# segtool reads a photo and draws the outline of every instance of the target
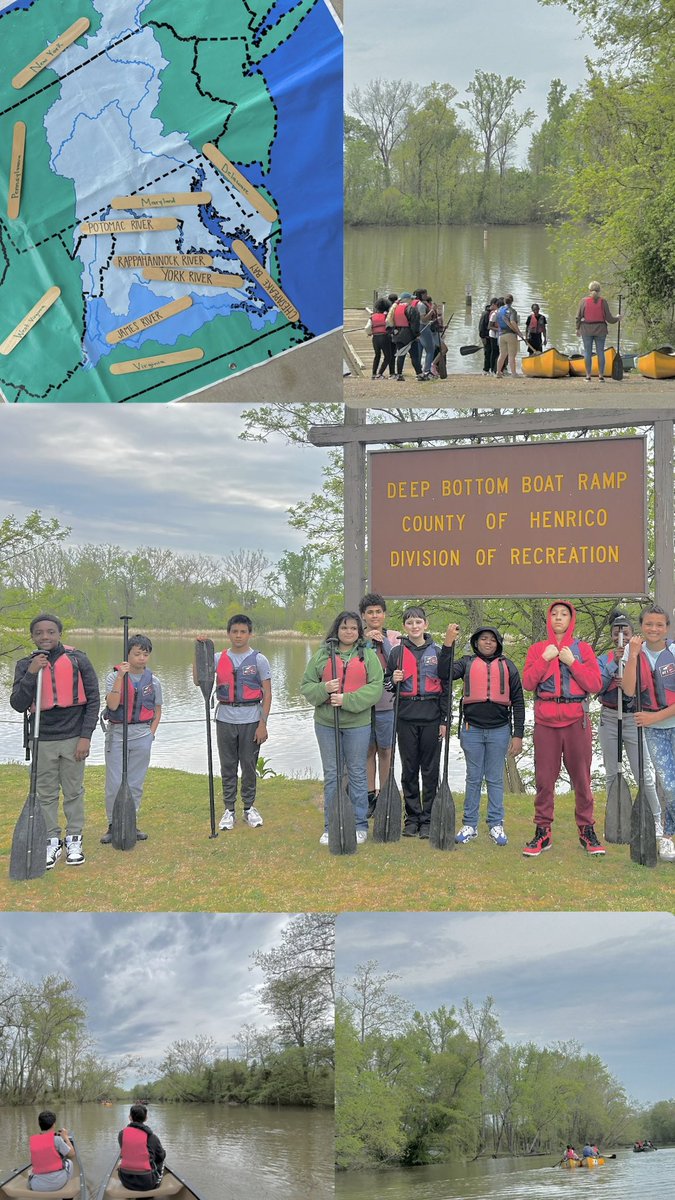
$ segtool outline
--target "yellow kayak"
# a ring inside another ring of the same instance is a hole
[[[570,360],[568,356],[560,353],[556,348],[551,347],[544,351],[530,355],[522,355],[521,362],[523,373],[528,376],[540,378],[558,378],[567,376],[570,372]]]
[[[586,373],[585,360],[583,354],[575,354],[570,357],[569,368],[570,374],[581,377],[585,377]],[[605,351],[605,376],[611,376],[616,356],[616,349],[612,346],[608,346]],[[593,355],[591,373],[593,377],[598,377],[599,372],[597,355]]]
[[[636,358],[636,366],[643,376],[654,379],[666,379],[675,377],[675,351],[667,352],[663,350],[656,349],[646,354]]]
[[[578,1160],[573,1160],[565,1159],[560,1165],[562,1169],[590,1168],[594,1168],[605,1164],[605,1159],[602,1157],[588,1157]]]

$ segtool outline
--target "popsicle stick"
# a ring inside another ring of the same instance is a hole
[[[24,122],[19,121],[14,124],[10,169],[7,214],[9,219],[16,219],[19,215],[25,153],[26,126]]]
[[[282,290],[256,258],[246,245],[236,238],[232,243],[232,247],[235,253],[254,277],[273,300],[278,307],[291,322],[299,320],[299,312]]]
[[[90,21],[86,18],[81,18],[76,21],[19,72],[12,80],[12,86],[16,89],[20,89],[39,73],[89,29]]]
[[[176,229],[178,225],[178,219],[170,216],[165,218],[126,218],[98,221],[90,221],[82,223],[77,230],[78,236],[135,232],[141,232]]]
[[[175,283],[196,284],[215,287],[235,289],[241,288],[243,281],[241,276],[215,272],[207,272],[168,267],[144,267],[143,272],[143,277],[148,280],[152,280]]]
[[[49,289],[31,309],[8,336],[0,346],[0,354],[8,355],[54,303],[59,297],[61,293],[60,288],[54,286]]]
[[[112,209],[129,209],[150,208],[170,206],[181,206],[210,204],[212,198],[209,192],[187,192],[185,193],[160,193],[134,194],[127,196],[117,196],[112,199],[111,204]]]
[[[197,348],[180,351],[110,364],[110,373],[114,375],[122,375],[140,371],[172,366],[183,363],[196,361],[204,357],[204,350]]]
[[[140,317],[131,322],[108,333],[106,339],[108,343],[113,344],[127,339],[142,331],[155,325],[188,308],[192,305],[192,299],[188,296],[173,301]]]
[[[265,219],[272,223],[277,219],[278,214],[266,198],[256,189],[249,182],[213,143],[205,143],[202,148],[202,152],[236,189],[245,196],[248,200]]]
[[[189,267],[210,266],[214,263],[212,256],[207,254],[137,254],[117,255],[113,256],[112,262],[115,267],[126,269],[130,268],[170,266],[177,267]]]

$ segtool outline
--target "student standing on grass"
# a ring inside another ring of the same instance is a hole
[[[634,718],[636,725],[644,730],[650,756],[665,796],[665,811],[659,853],[663,860],[675,862],[675,646],[669,637],[670,615],[660,606],[652,604],[642,610],[640,617],[640,634],[632,637],[625,653],[623,688],[626,695],[635,695],[637,687],[637,664],[639,659],[641,670],[641,712],[636,712]]]
[[[34,708],[38,672],[43,671],[37,778],[37,796],[44,814],[48,836],[46,869],[53,868],[61,855],[63,846],[59,821],[59,796],[62,789],[66,831],[66,865],[82,865],[85,860],[83,849],[85,760],[89,754],[92,735],[97,723],[100,700],[97,676],[85,653],[61,643],[62,623],[58,617],[44,612],[31,621],[30,632],[37,649],[32,655],[22,658],[16,665],[9,705],[16,711],[26,713]]]
[[[226,651],[215,654],[217,712],[216,728],[225,810],[219,824],[220,830],[230,830],[234,827],[239,768],[241,768],[241,798],[244,822],[251,827],[263,826],[263,818],[255,806],[257,779],[256,769],[261,745],[268,739],[267,722],[272,701],[271,670],[268,659],[250,645],[253,628],[252,620],[246,614],[237,614],[228,619],[227,630],[231,645]],[[196,663],[192,666],[194,683],[198,683]],[[205,635],[196,640],[206,640]]]
[[[368,818],[372,817],[376,806],[378,792],[376,778],[379,773],[380,788],[389,775],[394,734],[393,719],[394,694],[384,689],[381,696],[373,707],[370,743],[368,748],[367,765],[368,797]],[[384,673],[390,652],[400,641],[399,634],[385,627],[386,601],[379,593],[368,593],[359,601],[359,611],[363,621],[366,643],[376,654]]]
[[[404,635],[401,641],[402,650],[396,647],[390,654],[385,678],[388,689],[400,687],[397,733],[402,765],[401,777],[405,807],[403,836],[428,838],[432,806],[438,787],[441,741],[445,734],[447,714],[447,685],[443,684],[438,673],[440,649],[429,633],[425,610],[422,606],[410,606],[403,613]]]
[[[575,815],[581,846],[591,855],[602,855],[606,852],[598,840],[594,826],[594,798],[591,790],[592,730],[588,713],[589,696],[600,691],[602,681],[599,667],[591,645],[574,637],[576,611],[569,601],[556,601],[550,606],[547,616],[548,638],[534,644],[528,649],[523,675],[524,688],[535,693],[534,716],[535,793],[535,835],[522,851],[527,856],[537,856],[552,846],[551,827],[554,815],[555,787],[563,761],[568,772],[575,795]]]
[[[525,705],[520,675],[514,663],[503,655],[503,641],[500,633],[493,627],[481,626],[472,635],[470,641],[472,652],[453,661],[452,680],[463,679],[464,685],[460,708],[459,735],[466,762],[466,778],[463,825],[455,837],[456,843],[463,844],[477,838],[482,781],[486,781],[488,798],[487,819],[490,837],[497,846],[507,845],[508,840],[504,827],[504,771],[506,755],[516,756],[521,752],[525,718]],[[439,662],[439,677],[448,681],[451,649],[457,638],[460,626],[450,623],[446,632]]]
[[[324,776],[324,831],[319,844],[328,845],[329,812],[336,802],[338,773],[337,756],[338,737],[342,761],[348,777],[350,799],[354,809],[357,843],[362,844],[367,840],[368,822],[368,794],[366,764],[371,732],[371,710],[382,694],[383,671],[375,651],[366,646],[363,625],[359,613],[343,610],[334,620],[323,643],[307,664],[300,689],[301,693],[315,708],[315,730],[321,756]],[[335,652],[337,679],[334,675],[331,648]],[[339,711],[339,734],[335,729],[335,710]]]
[[[112,811],[121,784],[123,767],[123,689],[126,679],[126,718],[128,739],[127,782],[138,815],[153,744],[162,713],[162,692],[161,683],[148,666],[153,644],[146,635],[136,634],[129,638],[126,661],[117,665],[105,678],[106,706],[103,716],[108,722],[105,744],[106,776],[105,783],[105,799],[108,828],[100,840],[102,844],[110,844],[112,840]],[[147,840],[148,835],[137,828],[137,841]]]

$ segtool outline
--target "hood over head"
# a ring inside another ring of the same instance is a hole
[[[574,639],[574,633],[576,621],[576,611],[573,605],[569,601],[557,599],[553,601],[549,607],[547,614],[547,627],[548,641],[553,643],[558,646],[569,645]],[[551,613],[553,608],[558,605],[564,605],[569,611],[571,615],[571,620],[569,625],[559,642],[551,624]]]
[[[471,636],[470,643],[473,653],[484,659],[489,659],[501,656],[503,652],[503,638],[499,631],[493,627],[484,625],[479,627]],[[497,647],[495,653],[489,656],[482,654],[478,648],[477,643],[480,635],[487,632],[494,635],[497,642]]]

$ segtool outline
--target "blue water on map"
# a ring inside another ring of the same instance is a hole
[[[37,0],[15,0],[14,4],[13,2],[3,6],[0,2],[0,16],[7,12],[19,10],[25,10],[31,7]]]
[[[263,176],[259,167],[246,172],[254,186],[267,183],[278,205],[283,231],[278,247],[281,286],[300,312],[302,321],[315,335],[342,325],[342,48],[340,30],[326,6],[319,3],[301,23],[292,37],[261,63],[261,69],[279,111],[279,132],[273,146],[271,174]]]

